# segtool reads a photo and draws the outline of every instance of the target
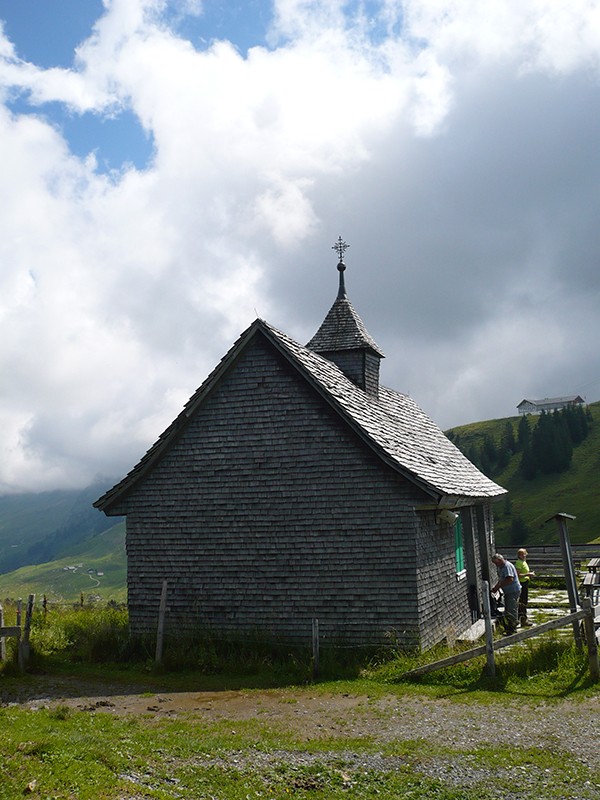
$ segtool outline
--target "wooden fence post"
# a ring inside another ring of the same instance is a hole
[[[30,657],[30,634],[32,617],[35,598],[35,594],[30,594],[28,598],[22,639],[19,644],[19,666],[22,672],[25,668]]]
[[[162,663],[163,655],[164,625],[166,611],[167,589],[168,584],[167,580],[163,580],[162,585],[159,610],[155,658],[155,665],[159,667]]]
[[[587,597],[582,600],[582,608],[587,612],[583,620],[585,634],[588,653],[590,675],[592,682],[597,683],[600,679],[600,666],[598,652],[598,646],[595,633],[595,610],[591,598]]]
[[[483,602],[486,642],[486,672],[490,677],[495,677],[496,673],[494,648],[493,643],[493,628],[491,618],[490,587],[487,581],[482,581],[483,593]]]
[[[564,513],[555,514],[553,518],[557,525],[565,578],[571,613],[576,613],[578,605],[578,597],[574,567],[571,548],[566,520],[575,520],[574,516]],[[576,645],[580,651],[582,648],[582,640],[579,623],[574,621],[573,626],[573,632]]]
[[[312,674],[313,680],[317,680],[319,676],[319,661],[320,657],[319,648],[319,622],[317,618],[312,619]]]
[[[0,661],[6,661],[6,641],[3,635],[0,639]],[[0,603],[0,628],[4,627],[4,614],[2,605]]]
[[[17,627],[21,627],[22,615],[22,600],[20,597],[17,601],[16,618],[16,625]]]

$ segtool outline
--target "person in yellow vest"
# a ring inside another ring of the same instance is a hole
[[[520,548],[517,553],[518,557],[515,562],[515,566],[521,585],[521,591],[519,599],[518,610],[519,620],[522,627],[530,627],[532,624],[528,619],[528,592],[530,581],[530,577],[536,574],[529,569],[527,559],[528,554],[525,548]]]

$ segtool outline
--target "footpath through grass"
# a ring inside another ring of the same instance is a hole
[[[235,800],[301,798],[432,798],[440,800],[490,800],[500,798],[579,798],[597,798],[598,788],[597,772],[559,751],[536,747],[511,748],[483,745],[458,750],[451,743],[418,739],[379,743],[366,738],[340,736],[304,741],[257,720],[232,721],[204,723],[191,719],[120,718],[103,713],[73,712],[60,706],[50,710],[25,711],[12,707],[0,709],[2,729],[0,799],[11,800],[23,796],[93,800],[131,798],[194,798]],[[524,791],[514,791],[520,780]]]
[[[276,650],[265,642],[240,644],[205,638],[176,653],[176,662],[160,673],[154,672],[148,653],[128,642],[126,611],[115,607],[104,609],[73,609],[50,620],[36,613],[33,624],[31,673],[20,677],[10,663],[0,673],[0,800],[27,796],[60,800],[170,798],[213,800],[363,798],[432,798],[436,800],[596,799],[600,791],[599,762],[586,760],[586,735],[581,736],[581,758],[575,756],[560,719],[568,702],[571,723],[579,708],[599,715],[599,690],[589,683],[586,654],[577,651],[569,639],[550,635],[498,654],[498,679],[486,678],[482,658],[408,682],[401,677],[405,671],[424,661],[449,654],[446,648],[424,655],[388,651],[377,653],[324,653],[322,681],[312,684],[309,653]],[[141,713],[123,713],[100,704],[83,711],[74,700],[78,692],[99,695],[109,687],[111,703],[121,694],[140,693],[148,699]],[[532,737],[513,740],[489,735],[495,723],[516,712],[531,720]],[[244,695],[244,713],[207,714],[203,692],[221,693],[225,699],[233,690]],[[172,714],[157,713],[158,693],[195,692],[199,702]],[[551,716],[556,710],[556,725],[550,737],[532,736],[542,708]],[[421,708],[430,725],[404,727],[403,716],[419,721]],[[468,742],[458,735],[466,727],[472,732]],[[440,727],[438,714],[448,715],[446,728]]]

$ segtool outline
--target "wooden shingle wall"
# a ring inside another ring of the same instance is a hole
[[[414,555],[429,536],[412,507],[426,500],[419,489],[376,458],[261,336],[254,338],[218,386],[194,414],[178,440],[127,497],[123,510],[127,515],[128,586],[131,632],[155,631],[162,580],[169,580],[167,627],[191,631],[206,626],[228,633],[257,630],[280,639],[310,642],[311,619],[318,618],[321,634],[332,639],[360,643],[382,641],[390,630],[405,644],[436,637],[424,629]],[[448,558],[438,547],[434,558]]]
[[[420,641],[422,648],[426,649],[444,639],[452,640],[469,628],[472,622],[469,600],[469,580],[473,581],[473,576],[457,575],[454,528],[449,524],[437,524],[435,511],[419,512],[419,527],[417,535],[417,558],[418,596],[420,623]],[[474,560],[476,566],[478,584],[481,580],[480,553],[478,542],[474,541]],[[472,524],[476,525],[475,515],[468,506],[460,513],[472,516]],[[465,541],[465,550],[470,544]]]
[[[377,396],[379,391],[380,356],[363,349],[361,350],[342,350],[334,352],[325,352],[321,354],[336,364],[345,375],[355,384],[369,394]]]

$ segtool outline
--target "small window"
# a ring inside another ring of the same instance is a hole
[[[466,574],[464,548],[464,541],[461,516],[459,515],[454,524],[455,550],[455,560],[457,577],[462,577]]]

